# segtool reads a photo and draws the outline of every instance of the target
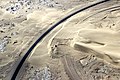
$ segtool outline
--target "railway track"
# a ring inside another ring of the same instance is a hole
[[[44,40],[42,39],[46,37],[46,35],[47,35],[55,28],[60,24],[68,19],[76,14],[78,14],[80,12],[95,6],[109,1],[111,0],[103,0],[101,1],[100,1],[96,3],[94,3],[81,9],[77,10],[74,12],[65,17],[53,25],[39,37],[33,44],[22,58],[20,58],[18,62],[14,68],[15,70],[12,72],[10,77],[9,80],[16,80],[16,76],[17,77],[20,70],[24,63],[27,59],[32,51],[38,43],[42,40]],[[72,80],[81,80],[79,76],[79,75],[76,74],[76,72],[74,72],[75,77],[71,75],[72,76]],[[71,65],[71,64],[72,63],[68,64]]]

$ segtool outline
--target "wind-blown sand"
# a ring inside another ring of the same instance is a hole
[[[25,68],[25,70],[20,78],[23,80],[34,80],[32,79],[39,80],[43,79],[46,80],[70,80],[71,78],[69,71],[67,71],[66,66],[64,60],[68,60],[73,61],[73,67],[81,77],[79,69],[81,66],[78,64],[81,63],[82,65],[83,75],[85,71],[85,74],[81,78],[85,80],[84,76],[92,80],[110,80],[108,79],[115,80],[119,80],[120,70],[120,44],[119,46],[120,40],[120,36],[119,38],[120,32],[120,11],[119,7],[107,10],[103,10],[115,6],[119,6],[120,1],[115,0],[110,2],[99,5],[90,9],[84,11],[72,17],[66,21],[53,31],[41,42],[37,45],[26,62],[28,64]],[[79,8],[83,7],[83,5],[87,6],[89,3],[95,0],[40,0],[36,1],[32,0],[5,0],[0,0],[0,56],[0,79],[3,80],[7,77],[9,72],[16,61],[19,57],[24,55],[25,53],[38,37],[53,24],[69,13]],[[99,61],[103,65],[95,65],[99,63]],[[67,69],[70,70],[72,69]]]

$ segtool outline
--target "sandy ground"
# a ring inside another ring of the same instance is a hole
[[[72,74],[77,73],[77,75],[81,76],[81,80],[119,80],[120,70],[120,44],[119,46],[120,40],[119,36],[120,34],[120,26],[119,22],[120,18],[120,0],[112,0],[111,2],[105,3],[84,11],[67,20],[67,21],[60,25],[52,32],[41,42],[37,45],[26,62],[27,62],[27,66],[25,66],[25,70],[20,78],[23,80],[74,80],[74,78],[69,71],[70,69],[72,73],[71,67],[65,67],[68,65],[75,65],[77,66],[73,66],[73,69],[78,70]],[[36,1],[32,0],[0,0],[0,79],[5,80],[12,67],[19,57],[23,56],[25,53],[38,37],[53,24],[69,13],[77,9],[81,6],[87,5],[92,2],[96,0],[40,0]],[[83,71],[78,71],[81,66],[79,63],[81,63]],[[99,63],[101,65],[94,65]],[[72,63],[70,64],[70,60]]]

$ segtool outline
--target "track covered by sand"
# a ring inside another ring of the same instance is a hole
[[[38,44],[27,61],[26,60],[27,65],[22,73],[25,73],[19,77],[23,80],[43,80],[41,79],[48,80],[69,80],[75,78],[71,74],[72,72],[80,76],[81,80],[87,80],[88,77],[91,80],[110,80],[108,79],[115,80],[119,80],[120,70],[120,20],[120,6],[119,8],[120,0],[111,0],[110,2],[101,4],[86,10],[72,17],[60,25],[46,37],[43,41]],[[0,79],[3,80],[8,76],[10,71],[12,71],[12,67],[17,60],[25,54],[25,53],[40,35],[52,25],[66,15],[77,9],[88,5],[88,3],[91,3],[95,0],[80,0],[82,1],[76,0],[40,0],[36,1],[32,0],[5,0],[1,0],[0,3],[0,60]],[[72,69],[67,65],[70,65],[74,68]],[[73,71],[73,69],[78,71]]]

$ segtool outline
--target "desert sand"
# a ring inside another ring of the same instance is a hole
[[[26,61],[26,65],[23,71],[21,69],[20,73],[23,73],[16,80],[81,80],[119,80],[120,78],[120,21],[120,0],[111,0],[110,2],[104,3],[83,11],[67,20],[56,28],[43,39],[34,49],[29,57]],[[0,80],[6,80],[10,74],[13,69],[13,67],[20,57],[22,57],[39,36],[43,33],[52,25],[72,12],[78,9],[88,5],[96,2],[101,0],[0,0]]]

